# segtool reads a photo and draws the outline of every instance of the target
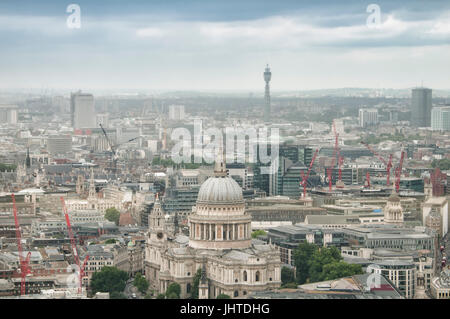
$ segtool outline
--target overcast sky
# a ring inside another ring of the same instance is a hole
[[[392,88],[407,88],[423,84],[434,89],[450,89],[450,1],[418,0],[359,1],[315,0],[304,1],[226,0],[96,1],[43,1],[1,0],[0,5],[0,88],[55,88],[92,90],[113,88],[159,90],[241,90],[264,91],[263,74],[267,62],[272,70],[272,91],[353,87]],[[81,9],[81,29],[70,29],[65,22],[70,14],[65,11],[70,2],[78,4]],[[369,28],[366,23],[368,17],[367,6],[372,3],[378,4],[381,10],[381,25],[377,28]]]

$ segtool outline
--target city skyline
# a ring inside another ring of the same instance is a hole
[[[409,1],[406,5],[400,1],[377,1],[380,11],[380,25],[376,28],[368,28],[367,20],[371,13],[367,11],[368,2],[350,1],[338,5],[330,1],[303,2],[285,1],[280,4],[266,4],[259,6],[256,1],[222,3],[202,1],[193,1],[188,3],[155,1],[150,3],[131,2],[124,8],[118,1],[77,2],[81,9],[81,24],[79,29],[69,29],[65,22],[71,14],[66,12],[67,4],[54,1],[19,1],[21,5],[8,1],[0,4],[0,36],[4,44],[0,57],[0,66],[4,72],[0,76],[0,88],[5,89],[28,88],[81,89],[85,91],[107,89],[190,90],[212,91],[223,90],[242,90],[263,91],[260,78],[261,68],[268,63],[276,72],[277,78],[271,85],[271,91],[328,89],[349,87],[405,89],[422,85],[435,89],[450,90],[450,80],[446,75],[450,63],[445,52],[450,52],[450,4],[440,1]]]

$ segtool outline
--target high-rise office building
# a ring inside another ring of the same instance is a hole
[[[171,120],[175,120],[179,121],[184,119],[185,117],[185,109],[184,105],[170,105],[169,108],[169,119]]]
[[[71,93],[71,122],[73,129],[90,128],[95,128],[97,123],[96,124],[96,119],[94,105],[94,98],[92,94],[86,93],[81,93],[81,90],[75,93]]]
[[[378,123],[378,110],[376,109],[360,109],[359,111],[359,115],[360,127],[364,128],[370,126],[377,125]]]
[[[47,149],[50,154],[55,155],[60,155],[70,153],[72,150],[72,137],[69,135],[52,135],[54,136],[49,136],[47,140]]]
[[[265,98],[264,117],[264,121],[269,123],[270,119],[271,107],[270,92],[270,88],[269,83],[271,79],[271,72],[269,66],[267,65],[264,73],[265,89]]]
[[[442,107],[435,107],[432,109],[431,116],[431,126],[432,130],[446,131],[450,131],[450,106],[444,106]]]
[[[2,123],[13,124],[17,124],[18,116],[18,109],[17,105],[0,105],[0,122]]]
[[[432,91],[431,89],[420,87],[422,88],[416,88],[412,89],[411,112],[411,125],[418,127],[431,127],[431,119],[432,97]]]

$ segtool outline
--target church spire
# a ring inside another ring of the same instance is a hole
[[[88,198],[91,199],[95,199],[96,195],[95,187],[94,174],[92,166],[91,169],[91,173],[89,185],[89,191]]]
[[[223,177],[227,176],[226,168],[225,155],[223,150],[222,143],[221,144],[219,148],[215,163],[214,174],[217,177]]]

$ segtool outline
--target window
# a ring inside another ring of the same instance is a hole
[[[239,292],[238,291],[234,291],[234,297],[238,297],[239,296]]]
[[[247,281],[247,273],[245,270],[243,273],[243,280],[246,281]]]
[[[186,292],[189,293],[191,292],[191,285],[189,282],[186,286]]]
[[[255,281],[260,281],[260,273],[261,272],[257,271],[255,277]]]

